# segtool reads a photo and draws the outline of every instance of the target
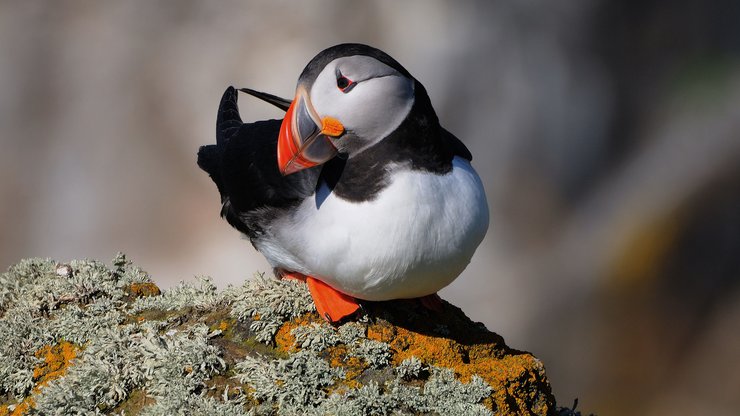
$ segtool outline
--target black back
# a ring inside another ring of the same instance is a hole
[[[281,120],[269,120],[252,123],[243,123],[239,115],[237,103],[237,92],[233,87],[229,87],[222,97],[217,120],[216,145],[202,146],[198,153],[198,165],[209,174],[218,187],[223,206],[221,213],[233,227],[253,238],[263,231],[260,223],[272,215],[277,215],[276,210],[292,207],[314,193],[321,167],[310,168],[284,177],[280,174],[277,164],[277,142]],[[260,218],[251,218],[250,214],[258,210],[262,211]]]

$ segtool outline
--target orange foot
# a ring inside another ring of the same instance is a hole
[[[360,307],[355,298],[340,292],[318,279],[295,272],[291,272],[279,271],[278,276],[283,279],[306,281],[307,284],[317,310],[320,316],[331,323],[337,322],[346,317],[355,313]]]
[[[424,307],[428,309],[436,312],[440,312],[444,311],[444,303],[437,293],[432,294],[418,298],[421,303]]]

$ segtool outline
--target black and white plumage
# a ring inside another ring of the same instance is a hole
[[[424,87],[391,57],[379,50],[360,44],[341,44],[322,51],[305,68],[298,81],[296,98],[292,102],[274,97],[265,100],[284,108],[290,105],[285,119],[243,123],[238,113],[236,89],[229,87],[223,95],[217,117],[217,144],[200,147],[198,163],[217,184],[223,206],[221,213],[233,227],[244,233],[275,268],[313,276],[337,290],[359,299],[378,300],[419,297],[433,294],[453,281],[466,267],[488,228],[488,208],[481,180],[471,166],[471,153],[456,137],[441,127]]]

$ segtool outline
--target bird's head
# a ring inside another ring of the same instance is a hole
[[[349,158],[381,140],[399,127],[414,106],[416,81],[398,62],[380,50],[361,44],[342,44],[324,50],[310,61],[299,77],[294,100],[282,100],[282,106],[265,98],[266,94],[260,97],[287,110],[281,126],[278,141],[278,163],[281,174],[285,175],[327,162],[338,154],[342,154]]]

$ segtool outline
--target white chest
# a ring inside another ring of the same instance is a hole
[[[301,272],[319,278],[339,290],[362,299],[377,300],[418,297],[434,293],[453,281],[468,264],[475,250],[483,238],[488,226],[488,208],[483,188],[478,176],[466,160],[454,158],[453,171],[445,175],[436,175],[411,171],[395,172],[393,182],[371,201],[354,204],[337,197],[324,187],[292,213],[274,224],[270,231],[271,236],[257,246],[274,266]]]

